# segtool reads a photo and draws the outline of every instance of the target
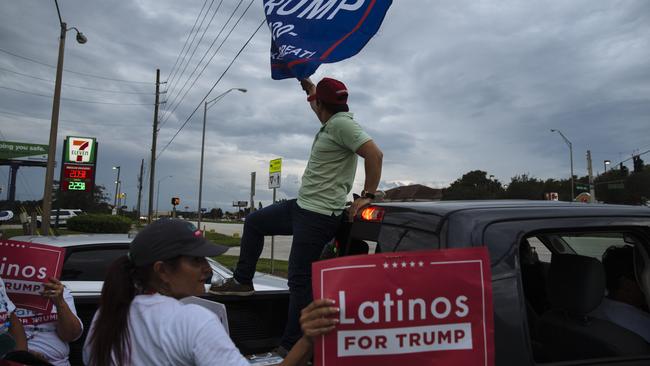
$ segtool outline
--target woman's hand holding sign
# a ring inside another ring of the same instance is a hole
[[[44,288],[45,288],[41,295],[42,296],[51,300],[52,300],[57,307],[60,307],[61,304],[65,302],[63,297],[63,293],[64,285],[60,281],[53,277],[49,277],[48,280],[50,282],[43,283]]]
[[[339,321],[338,316],[339,312],[339,308],[334,306],[335,301],[327,299],[320,299],[314,301],[301,311],[300,322],[303,333],[303,337],[296,343],[280,365],[280,366],[307,365],[311,357],[313,349],[313,338],[331,332]]]
[[[320,299],[312,302],[312,303],[302,310],[300,320],[301,325],[304,336],[308,338],[309,341],[313,341],[313,337],[323,335],[333,330],[340,319],[331,317],[339,314],[339,307],[334,307],[335,302],[333,300],[325,299]]]
[[[65,342],[70,342],[76,340],[81,334],[83,329],[81,323],[74,313],[71,310],[64,298],[64,285],[57,279],[52,277],[48,277],[48,282],[44,283],[43,285],[45,289],[40,295],[53,301],[57,309],[57,325],[56,331],[60,338]]]

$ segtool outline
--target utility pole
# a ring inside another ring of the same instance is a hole
[[[137,220],[141,219],[140,218],[141,210],[141,199],[143,184],[143,179],[144,163],[144,159],[141,160],[141,164],[140,173],[138,179],[138,188],[137,209]]]
[[[202,212],[202,194],[203,176],[204,158],[205,136],[206,125],[207,113],[207,107],[208,103],[207,100],[204,104],[204,112],[203,119],[202,138],[201,153],[200,164],[200,177],[199,182],[198,205],[198,212],[197,225],[199,230],[201,230]]]
[[[156,90],[155,94],[154,117],[153,127],[152,142],[151,154],[150,171],[149,192],[148,209],[148,217],[147,222],[152,223],[153,207],[154,186],[155,176],[156,148],[158,128],[159,97],[160,93],[159,89],[160,83],[160,69],[156,69]]]
[[[590,199],[590,203],[594,203],[595,201],[595,191],[593,175],[592,162],[591,154],[590,150],[587,150],[587,163],[588,171],[589,185]]]
[[[274,272],[274,244],[275,244],[274,240],[274,236],[271,236],[271,274],[275,273]],[[272,204],[275,204],[276,202],[276,188],[273,188],[273,191]]]
[[[571,174],[570,178],[571,184],[571,196],[569,202],[573,201],[575,198],[575,185],[574,180],[573,165],[573,161],[572,144],[560,130],[554,129],[549,130],[552,132],[557,132],[563,139],[569,148],[570,156],[570,164]]]
[[[61,26],[59,46],[59,54],[57,64],[56,76],[52,112],[49,141],[45,183],[43,198],[43,210],[41,223],[43,235],[49,235],[50,223],[50,214],[52,206],[51,197],[52,197],[54,169],[59,116],[62,77],[64,57],[65,39],[67,28],[66,23],[61,22]],[[58,2],[57,4],[57,12],[58,10]]]
[[[250,212],[252,213],[255,209],[254,200],[255,190],[255,186],[256,172],[251,172],[251,179],[250,198]]]
[[[119,194],[120,174],[121,168],[120,166],[117,166],[112,168],[117,170],[117,177],[115,183],[115,189],[114,204],[114,208],[116,211],[116,213],[119,213],[119,206],[118,208],[119,200]]]

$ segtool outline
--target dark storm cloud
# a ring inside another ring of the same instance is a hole
[[[543,178],[568,176],[568,150],[559,136],[548,129],[561,129],[573,142],[577,175],[585,175],[584,152],[591,148],[597,168],[604,158],[617,162],[639,147],[647,145],[650,85],[650,5],[647,1],[605,2],[583,1],[441,1],[394,2],[379,33],[358,56],[337,64],[323,65],[312,79],[330,76],[342,79],[350,91],[351,110],[385,153],[382,187],[413,182],[442,187],[472,169],[486,170],[505,182],[520,172]],[[115,172],[111,166],[120,164],[129,206],[134,204],[140,160],[150,156],[155,68],[161,68],[162,80],[170,80],[170,72],[203,1],[100,1],[60,0],[63,19],[88,35],[89,43],[78,45],[71,34],[67,37],[65,67],[70,70],[147,83],[129,83],[91,78],[66,71],[63,84],[149,94],[117,94],[63,86],[63,97],[103,102],[147,104],[139,106],[95,104],[61,101],[59,140],[70,133],[97,137],[100,142],[98,181],[112,191]],[[263,27],[210,95],[209,99],[230,88],[248,88],[248,94],[231,93],[208,111],[204,197],[208,205],[228,206],[234,200],[247,200],[251,171],[258,172],[257,200],[271,200],[266,184],[269,158],[284,157],[282,196],[295,197],[313,138],[320,127],[295,80],[271,81],[268,57],[270,33]],[[239,1],[225,0],[183,77],[163,86],[163,121],[158,144],[160,151],[187,120],[187,124],[159,158],[156,182],[161,179],[160,209],[173,193],[182,197],[183,205],[196,206],[202,116],[201,101],[263,17],[261,2],[257,1],[178,107],[178,91]],[[58,47],[58,21],[52,0],[5,1],[0,7],[0,48],[55,65]],[[52,100],[0,89],[0,129],[5,139],[46,143]],[[0,86],[51,95],[54,84],[0,71]],[[55,70],[0,53],[0,67],[53,81]],[[43,171],[22,169],[18,194],[24,199],[36,199],[42,194]],[[364,175],[360,167],[354,190],[361,187]]]

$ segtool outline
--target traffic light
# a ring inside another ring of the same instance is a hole
[[[176,206],[180,204],[180,198],[176,197],[172,197],[171,200],[171,204],[174,206]]]
[[[635,155],[634,157],[633,155],[633,169],[635,173],[638,173],[643,171],[644,163],[642,159],[641,159],[639,155]]]

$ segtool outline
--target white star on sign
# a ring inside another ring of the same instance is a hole
[[[402,262],[401,266],[402,264],[402,267],[406,267],[407,265],[407,263],[406,262]]]
[[[388,263],[384,263],[383,266],[384,268],[388,268],[389,266],[389,264]]]
[[[392,268],[397,268],[398,266],[399,265],[395,262],[393,262],[392,266],[394,267]]]
[[[411,261],[410,264],[411,267],[414,267],[415,266],[415,262]]]
[[[422,267],[424,263],[421,261],[419,261],[418,264],[421,268]]]

